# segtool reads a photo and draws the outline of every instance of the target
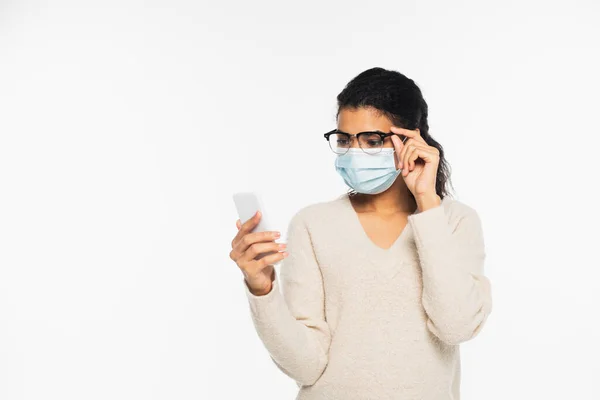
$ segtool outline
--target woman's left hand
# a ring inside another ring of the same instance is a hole
[[[439,162],[439,150],[433,146],[429,146],[420,135],[420,129],[410,130],[392,126],[391,132],[400,134],[407,137],[403,143],[398,136],[391,136],[392,141],[397,155],[397,168],[402,168],[401,174],[408,188],[416,198],[427,196],[436,196],[436,181]]]

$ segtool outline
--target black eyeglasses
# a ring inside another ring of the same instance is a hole
[[[351,142],[354,137],[358,140],[359,146],[366,154],[376,154],[381,152],[386,138],[395,135],[400,137],[403,143],[407,138],[407,137],[403,135],[390,132],[391,133],[384,133],[380,131],[367,131],[354,134],[343,132],[337,129],[333,129],[333,130],[324,134],[325,139],[327,140],[332,151],[337,154],[345,154],[351,146]]]

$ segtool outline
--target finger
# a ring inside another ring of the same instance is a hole
[[[407,154],[414,145],[414,141],[410,138],[404,142],[402,150],[400,154],[401,167],[403,168],[403,174],[405,169],[408,174],[408,165],[406,157]]]
[[[289,256],[289,253],[286,251],[282,252],[281,252],[274,254],[269,255],[264,257],[257,261],[262,267],[261,269],[262,269],[270,265],[274,265],[276,263]]]
[[[279,232],[271,231],[266,231],[262,232],[256,232],[247,234],[243,236],[234,244],[232,252],[234,257],[238,258],[242,258],[244,253],[249,247],[255,243],[264,242],[268,242],[277,240],[280,236]]]
[[[415,148],[414,144],[412,142],[407,148],[403,158],[405,167],[402,172],[403,176],[407,176],[408,175],[411,170],[412,172],[410,158]]]
[[[411,150],[409,154],[407,154],[407,160],[409,172],[414,170],[415,166],[415,161],[419,156],[419,147],[415,146],[411,149]]]
[[[258,255],[269,252],[278,252],[283,250],[286,248],[286,244],[282,243],[270,242],[259,242],[251,245],[243,254],[240,259],[242,261],[251,261],[255,259]]]
[[[401,128],[396,126],[392,126],[390,129],[393,133],[397,133],[406,136],[410,139],[411,138],[413,138],[419,141],[425,142],[425,141],[420,134],[420,129],[418,128],[414,130],[404,129],[406,128]]]
[[[429,148],[423,147],[415,147],[413,151],[408,155],[409,162],[411,166],[410,171],[414,170],[416,164],[416,160],[420,158],[426,163],[432,162],[434,161],[435,153],[431,152]]]
[[[260,210],[257,210],[253,216],[249,220],[242,224],[242,225],[241,229],[245,231],[246,232],[250,232],[259,222],[262,216]]]
[[[436,154],[436,149],[429,146],[425,146],[427,147],[417,147],[417,153],[418,157],[416,158],[421,158],[425,163],[434,162],[437,152]]]
[[[420,148],[429,147],[427,143],[418,141],[414,138],[410,138],[405,141],[404,146],[406,148],[402,155],[403,165],[408,169],[407,173],[414,169],[414,163],[411,165],[409,165],[408,157],[408,153],[412,152],[416,148]]]
[[[408,148],[405,155],[404,156],[404,160],[406,167],[406,171],[404,175],[405,176],[414,169],[415,164],[414,161],[415,158],[419,158],[414,156],[415,152],[421,147],[413,140],[408,147]]]
[[[238,230],[241,229],[241,221],[239,218],[236,222],[236,226]]]
[[[236,242],[237,242],[246,234],[252,231],[253,228],[257,225],[260,220],[261,216],[260,211],[257,211],[252,217],[242,224],[232,242],[232,247],[234,247]]]
[[[400,157],[400,152],[402,149],[403,144],[401,140],[396,136],[391,136],[392,143],[394,147],[395,153],[395,162],[397,166],[398,169],[401,168]]]

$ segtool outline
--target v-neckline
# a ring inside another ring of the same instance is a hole
[[[406,224],[400,233],[391,245],[390,247],[386,248],[381,247],[374,242],[368,235],[360,219],[358,214],[354,208],[351,202],[350,197],[348,193],[344,194],[342,199],[348,208],[349,212],[353,215],[349,217],[354,221],[355,226],[362,232],[361,234],[371,246],[375,248],[378,252],[389,253],[403,241],[404,241],[408,234],[410,227],[410,222],[407,220]],[[419,212],[415,210],[416,211],[409,215],[414,215]]]

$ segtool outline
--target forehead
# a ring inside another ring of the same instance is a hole
[[[354,133],[364,131],[379,130],[387,132],[392,125],[391,121],[377,110],[372,108],[361,107],[359,108],[345,108],[340,111],[337,122],[337,129],[350,133]]]

